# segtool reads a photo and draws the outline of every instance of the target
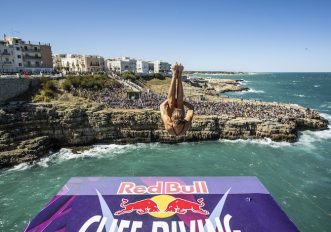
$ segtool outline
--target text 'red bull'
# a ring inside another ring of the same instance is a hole
[[[155,185],[151,185],[147,186],[143,185],[137,185],[133,182],[121,182],[117,193],[120,194],[126,194],[124,195],[133,194],[187,194],[209,194],[208,190],[207,185],[205,181],[195,181],[194,180],[193,185],[190,185],[182,184],[178,182],[168,182],[158,181]]]

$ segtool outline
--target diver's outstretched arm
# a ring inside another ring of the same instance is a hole
[[[176,81],[178,77],[178,73],[177,68],[178,67],[177,62],[172,68],[172,73],[173,71],[172,78],[170,88],[169,88],[167,100],[170,108],[173,109],[175,108],[176,102]]]
[[[184,92],[182,82],[182,78],[181,78],[184,67],[180,64],[177,68],[178,72],[177,85],[177,103],[176,107],[180,109],[183,109],[184,105]]]

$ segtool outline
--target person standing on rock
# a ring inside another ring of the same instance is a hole
[[[168,93],[167,99],[160,106],[161,116],[164,123],[165,129],[172,135],[179,136],[184,135],[189,128],[191,124],[193,117],[194,107],[189,103],[184,101],[184,94],[181,76],[184,68],[181,64],[175,64],[172,68],[173,73],[170,87]],[[185,114],[184,106],[188,109],[186,115]]]

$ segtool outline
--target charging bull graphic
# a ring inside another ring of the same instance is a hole
[[[165,211],[166,212],[175,212],[179,214],[186,214],[188,210],[192,211],[192,212],[201,214],[205,215],[209,215],[209,212],[201,208],[205,205],[203,201],[205,200],[203,198],[199,198],[197,201],[198,203],[179,198],[176,198],[176,199],[169,203]]]
[[[145,214],[151,212],[159,212],[159,209],[156,203],[153,201],[149,199],[146,199],[131,203],[127,204],[125,203],[128,203],[128,200],[124,198],[122,198],[122,202],[120,205],[123,209],[116,212],[115,211],[115,215],[120,215],[128,213],[133,213],[131,212],[135,211],[140,215]]]
[[[185,214],[189,211],[196,213],[205,215],[209,215],[208,211],[201,208],[205,205],[203,198],[200,198],[195,202],[179,198],[175,198],[174,200],[169,203],[164,211],[165,212],[172,212],[180,214]],[[122,202],[120,205],[123,209],[115,212],[114,215],[120,215],[134,212],[135,211],[140,215],[141,215],[152,212],[160,212],[160,210],[157,205],[154,201],[150,199],[146,199],[134,202],[127,204],[128,200],[124,198],[122,198]]]

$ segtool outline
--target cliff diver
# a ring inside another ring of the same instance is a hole
[[[181,78],[184,67],[180,64],[175,64],[172,68],[172,74],[173,72],[170,88],[169,88],[167,100],[164,101],[160,106],[161,116],[164,123],[165,129],[172,135],[179,136],[184,135],[189,128],[192,122],[194,109],[193,105],[185,101],[184,100],[184,94],[182,82],[182,78]],[[186,117],[185,115],[184,105],[187,109]]]

